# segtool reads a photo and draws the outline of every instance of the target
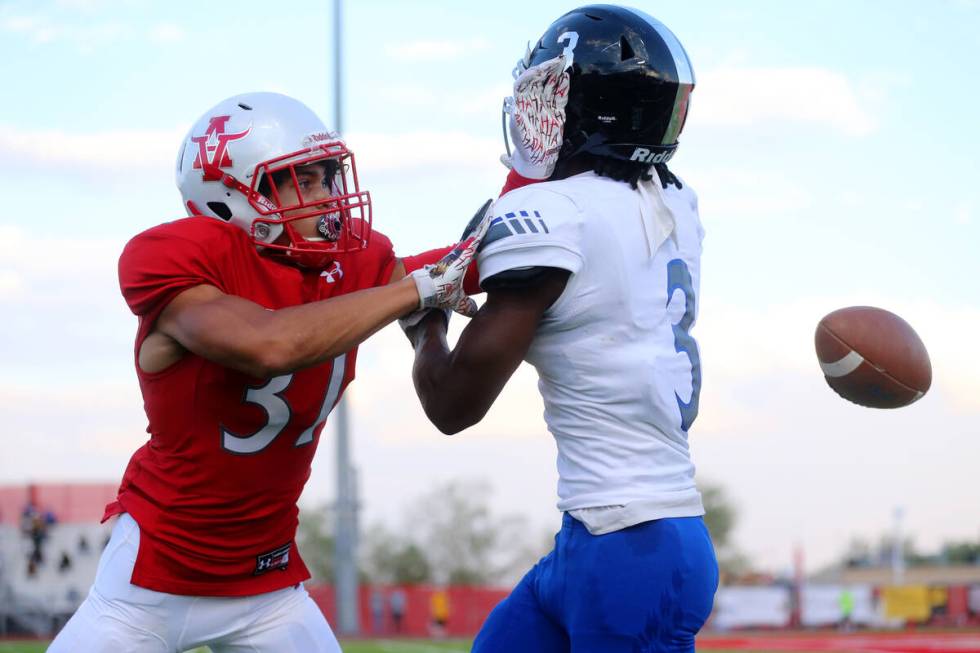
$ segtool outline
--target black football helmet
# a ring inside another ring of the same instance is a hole
[[[656,19],[639,10],[613,5],[589,5],[572,10],[559,18],[551,25],[519,64],[516,73],[564,54],[571,57],[569,92],[560,161],[584,152],[616,159],[654,164],[667,162],[673,155],[686,118],[691,94],[695,84],[694,72],[686,51],[672,32]]]

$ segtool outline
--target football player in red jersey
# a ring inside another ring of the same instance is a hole
[[[202,116],[185,138],[177,162],[177,181],[190,217],[154,227],[130,240],[118,262],[122,294],[139,321],[134,356],[148,422],[149,441],[133,455],[106,518],[119,516],[88,597],[48,650],[59,652],[180,651],[206,645],[215,653],[340,651],[331,629],[301,584],[310,576],[296,548],[297,506],[324,423],[354,374],[357,345],[391,321],[423,308],[475,310],[463,287],[476,290],[475,275],[465,284],[468,265],[486,229],[487,218],[464,243],[412,257],[396,259],[389,239],[371,229],[370,196],[359,188],[353,156],[341,139],[298,101],[273,93],[253,93],[224,100]]]

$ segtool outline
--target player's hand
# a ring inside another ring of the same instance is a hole
[[[442,326],[444,331],[448,330],[448,324],[453,311],[446,309],[427,309],[423,310],[417,310],[398,320],[399,325],[414,348],[417,346],[418,337],[425,321],[432,319],[436,319],[436,315],[443,315]]]
[[[566,117],[565,108],[568,100],[569,76],[566,71],[567,63],[563,55],[521,71],[514,84],[514,96],[504,100],[504,112],[509,114],[508,128],[514,145],[514,151],[502,157],[502,162],[525,178],[539,180],[550,178],[554,170],[562,143],[562,138]],[[515,73],[521,68],[520,63]]]
[[[415,271],[410,275],[415,282],[419,297],[419,310],[435,308],[449,309],[470,317],[476,314],[477,304],[465,294],[463,283],[466,272],[491,224],[493,213],[488,207],[472,235],[458,244],[438,262]]]

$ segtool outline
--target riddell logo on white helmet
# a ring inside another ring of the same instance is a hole
[[[334,131],[328,131],[309,134],[302,141],[303,147],[312,147],[322,143],[332,142],[341,140],[339,134]]]
[[[641,147],[637,147],[632,154],[630,161],[636,161],[651,164],[665,163],[671,159],[674,153],[674,150],[659,152],[653,152],[647,148]]]

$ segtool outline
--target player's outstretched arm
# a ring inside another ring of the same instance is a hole
[[[154,346],[153,338],[161,335],[171,339],[184,349],[215,362],[259,378],[268,378],[318,364],[348,351],[397,318],[419,307],[419,295],[413,280],[408,277],[386,286],[365,290],[311,303],[272,311],[241,297],[229,295],[210,285],[199,285],[182,292],[163,311],[157,321],[154,334],[149,337],[141,350],[141,367],[148,372],[142,356],[143,349]]]
[[[477,307],[464,293],[463,280],[491,221],[486,215],[472,236],[455,246],[439,261],[393,283],[316,302],[272,311],[243,298],[226,294],[213,285],[201,284],[185,290],[170,302],[157,320],[154,330],[140,346],[139,365],[146,372],[160,371],[179,360],[186,351],[259,378],[270,378],[322,363],[350,350],[395,319],[417,310],[433,308],[452,309],[471,315]],[[405,273],[404,261],[395,261],[395,273]]]
[[[416,353],[413,375],[415,387],[427,416],[440,431],[447,434],[454,434],[477,423],[482,419],[526,354],[542,316],[563,292],[569,274],[566,270],[548,269],[529,286],[489,291],[486,302],[464,330],[455,348],[450,352],[446,339],[446,325],[442,313],[431,312],[410,335]]]

